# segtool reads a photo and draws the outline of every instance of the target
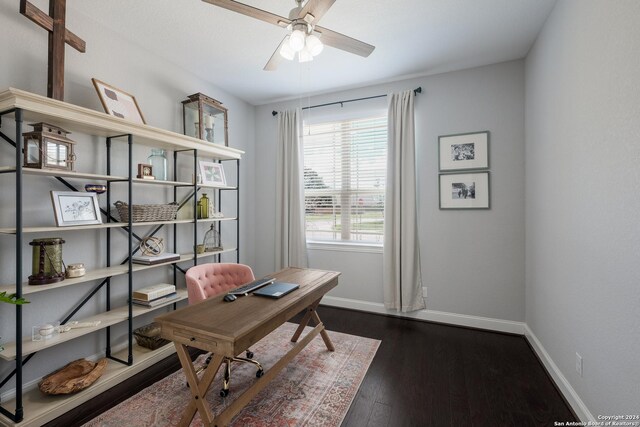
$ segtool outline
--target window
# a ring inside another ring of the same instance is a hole
[[[306,237],[308,241],[353,242],[358,243],[381,244],[383,240],[383,229],[387,142],[387,118],[385,116],[364,119],[337,121],[303,126]]]

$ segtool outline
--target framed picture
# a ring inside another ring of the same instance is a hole
[[[485,172],[466,173],[448,174],[439,174],[440,209],[490,209],[489,180],[489,171]]]
[[[138,163],[138,171],[137,178],[142,179],[147,179],[152,180],[156,178],[153,175],[153,169],[152,165],[148,164],[144,164],[140,163],[139,165]]]
[[[71,192],[51,191],[51,197],[55,214],[57,226],[62,227],[67,226],[84,225],[101,224],[102,222],[98,201],[97,194],[92,192],[83,193],[81,192]]]
[[[222,164],[208,161],[199,161],[199,167],[201,178],[201,183],[205,185],[226,186],[226,181]]]
[[[105,112],[111,115],[135,122],[141,124],[146,124],[142,113],[134,96],[114,87],[92,77],[92,81],[99,96]]]
[[[454,171],[489,168],[488,146],[489,142],[489,131],[452,135],[439,136],[439,171]]]

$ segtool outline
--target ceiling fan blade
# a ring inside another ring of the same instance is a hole
[[[312,22],[315,23],[322,17],[335,2],[337,0],[308,0],[304,7],[301,10],[298,16],[299,19],[304,19],[307,14],[311,14],[314,18]]]
[[[280,50],[283,44],[287,40],[287,36],[285,36],[276,49],[267,63],[263,69],[265,71],[272,71],[276,70],[283,58],[281,54],[280,55]]]
[[[328,29],[315,25],[314,30],[321,34],[321,40],[323,44],[355,54],[363,57],[367,57],[374,51],[375,46],[366,43]]]
[[[291,21],[290,19],[250,6],[238,2],[233,0],[201,0],[207,3],[233,11],[244,15],[270,23],[279,26],[287,26]]]

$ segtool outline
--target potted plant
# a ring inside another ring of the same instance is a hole
[[[18,298],[16,294],[7,294],[6,291],[2,291],[4,292],[0,292],[0,302],[17,305],[22,305],[30,302],[22,298]],[[4,349],[1,344],[0,347],[0,352]]]

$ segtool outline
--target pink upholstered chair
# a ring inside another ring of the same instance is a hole
[[[185,276],[188,294],[188,298],[189,304],[194,304],[209,298],[224,294],[242,285],[255,280],[255,277],[250,267],[242,264],[224,263],[209,263],[195,266],[188,269]],[[242,357],[224,358],[225,371],[223,385],[220,394],[223,398],[229,394],[230,372],[231,362],[241,362],[254,364],[257,368],[256,377],[261,377],[264,372],[262,366],[256,361],[252,359],[253,354],[250,350],[246,350],[246,358]],[[211,356],[208,357],[206,364],[210,362]]]

